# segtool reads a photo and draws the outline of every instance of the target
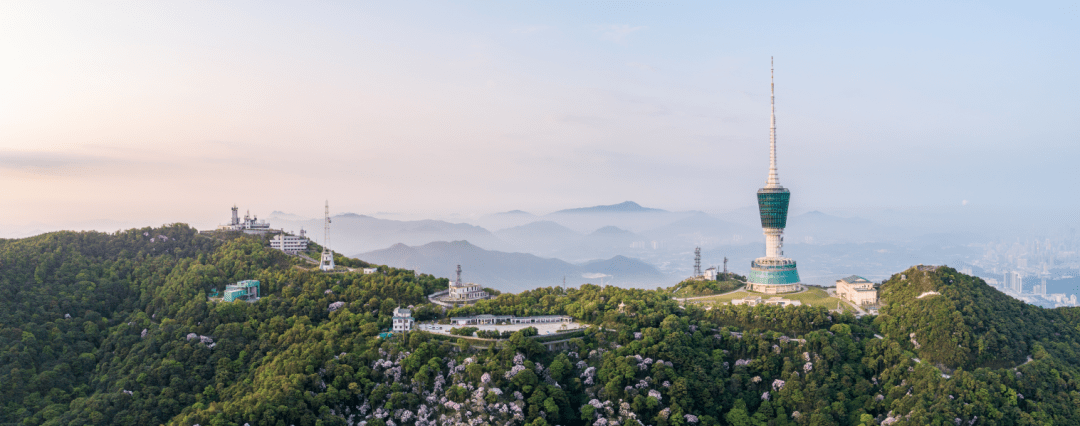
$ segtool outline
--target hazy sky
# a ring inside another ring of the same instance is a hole
[[[206,226],[225,221],[233,203],[264,216],[275,210],[317,217],[326,198],[335,212],[482,213],[518,209],[536,212],[632,200],[654,208],[718,211],[754,204],[753,192],[764,183],[768,164],[769,56],[775,56],[780,179],[793,192],[793,209],[852,210],[863,208],[962,206],[993,208],[1027,205],[1077,210],[1080,155],[1080,10],[1075,2],[687,2],[683,1],[473,2],[5,2],[0,10],[0,226],[44,225],[103,219],[151,224],[180,221]]]

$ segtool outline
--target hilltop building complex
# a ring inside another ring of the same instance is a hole
[[[449,290],[446,300],[450,302],[465,302],[469,303],[488,298],[489,294],[481,288],[478,284],[472,283],[463,283],[461,279],[461,266],[457,265],[456,272],[457,276],[456,280],[450,283]]]
[[[770,126],[770,167],[766,185],[757,192],[760,218],[766,239],[766,255],[752,261],[747,283],[748,290],[771,294],[799,291],[802,288],[796,266],[796,262],[792,259],[783,257],[783,233],[786,223],[790,194],[789,190],[780,185],[776,162],[776,129],[774,83],[771,83],[771,102],[772,108]]]
[[[517,317],[513,315],[500,315],[482,314],[468,317],[452,317],[449,319],[451,324],[458,325],[496,325],[509,324],[513,325],[520,324],[537,324],[560,323],[573,323],[573,318],[566,315],[552,315],[521,317]]]
[[[853,275],[836,281],[836,296],[840,298],[851,302],[856,305],[878,305],[878,290],[874,283],[860,276]]]
[[[488,299],[492,296],[479,285],[474,283],[464,283],[461,278],[461,265],[457,265],[456,274],[456,280],[450,281],[448,290],[441,291],[428,296],[429,301],[438,305],[446,307],[453,307],[472,304],[480,300]]]
[[[803,302],[796,300],[791,300],[775,296],[768,299],[764,299],[760,296],[753,295],[738,299],[733,299],[731,303],[733,305],[745,305],[753,307],[760,305],[771,305],[784,307],[791,306],[801,306]]]
[[[217,229],[221,231],[238,231],[253,234],[263,234],[271,232],[270,224],[264,221],[259,221],[257,217],[251,216],[249,211],[245,214],[242,221],[238,215],[238,207],[234,205],[231,209],[232,214],[230,222],[224,225],[219,225]]]
[[[260,296],[260,281],[254,280],[245,280],[236,283],[226,285],[222,300],[225,302],[231,302],[237,300],[253,302],[258,300]]]
[[[291,235],[281,232],[270,239],[270,244],[271,248],[282,251],[290,255],[294,255],[307,250],[307,246],[310,240],[306,237],[306,231],[302,229],[300,231],[300,235]]]

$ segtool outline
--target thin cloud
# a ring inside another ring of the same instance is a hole
[[[656,68],[647,64],[635,62],[630,62],[625,65],[630,67],[646,71],[652,72],[656,72],[657,70]]]
[[[551,28],[550,26],[540,25],[533,25],[529,26],[514,28],[511,32],[515,33],[524,34],[540,32],[545,31]]]
[[[20,172],[44,176],[79,176],[89,174],[93,174],[131,164],[131,162],[113,158],[73,153],[63,153],[43,151],[0,151],[0,170]]]
[[[627,24],[616,25],[612,24],[610,25],[602,25],[597,27],[597,31],[603,32],[602,33],[600,38],[618,43],[624,43],[626,38],[632,33],[646,29],[646,26],[640,26],[632,27]]]

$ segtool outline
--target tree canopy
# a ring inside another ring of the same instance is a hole
[[[584,425],[1010,425],[1075,424],[1080,417],[1080,398],[1077,381],[1080,309],[1044,309],[1024,304],[950,268],[911,268],[883,284],[881,316],[857,318],[817,307],[679,306],[669,291],[595,286],[541,288],[497,297],[445,312],[427,303],[426,295],[445,288],[447,280],[380,265],[378,274],[316,272],[301,260],[270,249],[258,237],[213,238],[182,224],[112,233],[60,232],[0,243],[0,345],[0,423],[25,425],[150,424],[193,425]],[[416,332],[380,338],[397,306],[411,306],[426,319],[477,314],[568,315],[590,326],[550,350],[534,332],[514,332],[496,346]],[[209,301],[209,290],[245,279],[260,280],[263,297],[255,303]],[[338,263],[369,266],[358,259]]]

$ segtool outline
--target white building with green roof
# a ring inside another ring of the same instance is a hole
[[[852,302],[853,304],[861,306],[878,304],[878,290],[874,283],[860,276],[854,275],[836,281],[836,296],[844,300]]]

